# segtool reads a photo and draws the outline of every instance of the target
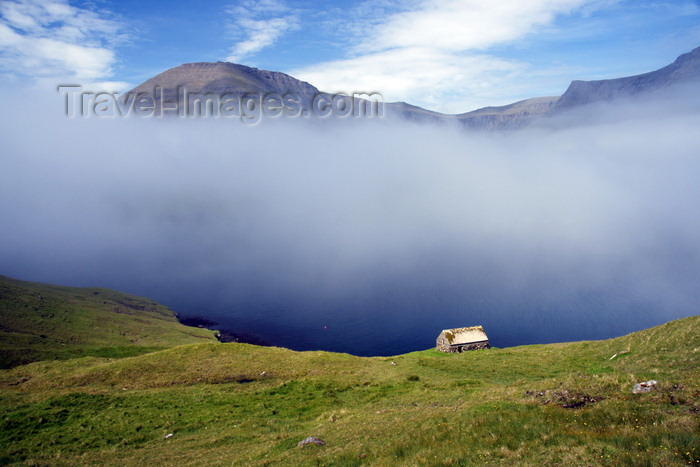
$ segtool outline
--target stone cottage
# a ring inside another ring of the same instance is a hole
[[[441,332],[436,341],[436,348],[441,351],[450,353],[461,352],[468,350],[473,350],[486,349],[490,348],[488,338],[481,326],[466,327],[444,330]]]

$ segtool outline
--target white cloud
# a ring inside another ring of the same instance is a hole
[[[411,10],[392,13],[383,21],[364,26],[365,34],[348,49],[349,58],[314,65],[290,71],[292,75],[315,84],[319,88],[331,91],[339,89],[359,91],[358,87],[367,86],[386,93],[385,100],[402,100],[446,112],[462,112],[485,105],[494,104],[494,98],[507,99],[503,91],[505,82],[527,69],[527,64],[488,55],[485,51],[490,47],[511,43],[552,23],[558,15],[569,14],[584,7],[588,9],[603,5],[599,0],[534,0],[526,2],[515,0],[503,0],[496,2],[489,0],[426,0],[416,4]]]
[[[292,71],[292,75],[314,84],[324,91],[337,93],[370,92],[380,92],[386,102],[402,101],[434,108],[440,107],[447,112],[458,113],[475,102],[473,98],[465,102],[465,96],[479,95],[479,103],[485,105],[493,103],[493,99],[503,96],[503,83],[508,77],[522,69],[522,65],[486,55],[461,56],[428,47],[407,47],[362,55],[352,59],[327,62],[302,70]]]
[[[457,51],[480,49],[519,38],[539,27],[550,23],[556,14],[569,13],[575,8],[585,4],[588,0],[539,0],[524,2],[517,0],[501,0],[497,2],[486,0],[430,0],[424,2],[419,9],[393,15],[381,27],[376,36],[362,44],[362,48],[373,50],[385,50],[397,47],[414,47],[428,44],[435,49]]]
[[[112,18],[109,12],[99,12],[73,6],[62,0],[41,1],[35,0],[9,0],[0,3],[0,70],[11,75],[30,76],[35,78],[58,77],[79,80],[95,80],[109,77],[116,61],[113,48],[129,39],[122,23]]]
[[[232,62],[237,62],[273,44],[287,32],[296,29],[298,25],[298,18],[292,11],[282,3],[274,0],[253,1],[247,0],[227,11],[234,19],[229,27],[235,39],[245,38],[235,44],[226,60]]]

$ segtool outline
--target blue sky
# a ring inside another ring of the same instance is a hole
[[[126,90],[170,67],[193,61],[230,61],[291,74],[329,92],[381,92],[387,101],[402,101],[445,112],[462,112],[489,105],[500,105],[529,97],[562,94],[572,79],[602,79],[641,73],[666,65],[680,55],[700,45],[700,0],[649,1],[645,0],[493,0],[329,1],[289,0],[185,2],[32,0],[0,0],[0,72],[5,82],[33,82],[48,86],[70,82],[113,90]]]

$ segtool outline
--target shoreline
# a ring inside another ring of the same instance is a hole
[[[251,344],[261,346],[270,347],[273,345],[254,335],[243,332],[243,333],[228,329],[223,329],[216,327],[218,323],[209,319],[199,316],[183,317],[176,313],[177,321],[186,326],[195,327],[211,330],[216,332],[216,338],[223,343],[233,342]]]

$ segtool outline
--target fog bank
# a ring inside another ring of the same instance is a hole
[[[160,300],[182,314],[205,316],[235,330],[253,333],[271,343],[301,349],[320,348],[362,354],[389,354],[430,347],[442,328],[482,324],[496,346],[609,337],[696,313],[700,302],[700,179],[699,109],[683,102],[632,104],[599,111],[608,116],[584,125],[576,115],[514,133],[470,133],[448,127],[353,120],[335,122],[265,121],[255,126],[227,119],[127,119],[67,118],[61,115],[61,96],[13,89],[0,94],[8,109],[0,118],[0,220],[0,275],[67,285],[110,287]]]

